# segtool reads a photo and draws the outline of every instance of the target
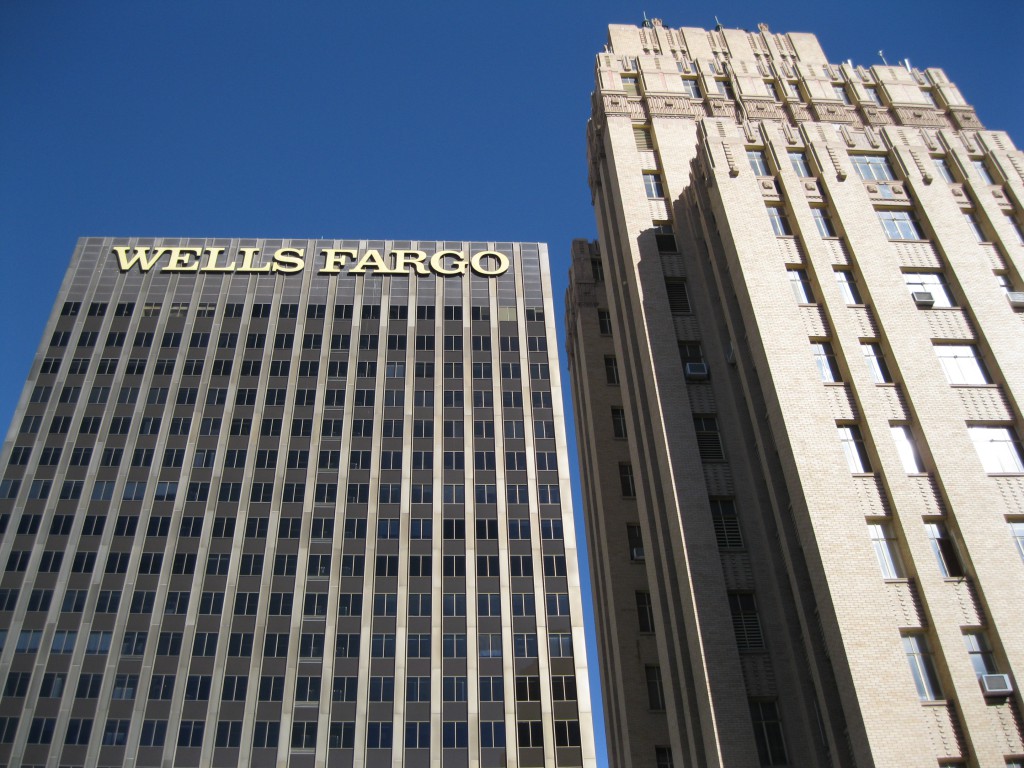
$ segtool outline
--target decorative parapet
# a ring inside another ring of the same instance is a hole
[[[985,128],[977,116],[974,109],[970,107],[954,107],[950,106],[948,112],[953,124],[957,128],[963,130],[981,130]]]
[[[950,122],[943,113],[937,110],[925,107],[917,107],[895,106],[894,110],[899,124],[909,126],[918,126],[944,128],[949,127]]]
[[[825,122],[854,123],[859,121],[853,107],[825,102],[813,102],[812,109],[817,120]]]

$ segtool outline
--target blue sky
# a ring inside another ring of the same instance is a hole
[[[0,372],[0,422],[8,423],[78,236],[241,236],[543,241],[549,243],[556,298],[563,295],[571,239],[596,236],[586,177],[585,134],[595,55],[605,43],[607,23],[641,23],[644,12],[672,26],[725,26],[752,29],[764,21],[775,31],[814,31],[833,62],[877,63],[880,48],[890,63],[909,58],[915,67],[942,66],[989,128],[1005,130],[1024,144],[1019,52],[1024,2],[868,1],[855,3],[737,2],[710,4],[627,0],[480,2],[195,2],[53,2],[49,0],[3,0],[0,13],[0,256],[8,266],[0,291],[4,365]],[[605,755],[599,715],[599,754]]]

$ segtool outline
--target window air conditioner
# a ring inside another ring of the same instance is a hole
[[[1019,309],[1024,308],[1024,292],[1007,292],[1007,298],[1011,306],[1015,309]]]
[[[707,364],[702,362],[691,363],[685,363],[684,374],[686,379],[691,380],[703,380],[709,378],[709,370]]]
[[[985,696],[1006,696],[1012,694],[1013,690],[1009,675],[1005,674],[985,674],[980,677],[981,686]]]
[[[639,547],[635,547],[631,548],[630,553],[631,559],[632,561],[641,562],[645,560],[645,552],[643,546]]]
[[[917,306],[922,307],[932,307],[934,304],[934,296],[929,292],[921,291],[923,292],[913,292],[912,297]]]

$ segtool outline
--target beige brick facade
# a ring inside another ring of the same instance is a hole
[[[942,70],[829,64],[814,35],[669,28],[656,21],[641,28],[613,24],[607,49],[599,55],[587,150],[600,245],[576,241],[565,305],[611,766],[1002,766],[1024,758],[1016,674],[1023,666],[1024,470],[1020,441],[1024,372],[1021,306],[1024,302],[1024,158],[1005,133],[987,131]]]

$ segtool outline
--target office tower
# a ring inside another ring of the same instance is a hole
[[[85,238],[76,249],[2,452],[0,579],[0,763],[10,765],[593,766],[594,752],[560,386],[546,248],[542,244],[299,240],[152,240]]]
[[[1019,687],[1024,681],[1024,471],[1019,440],[1024,389],[1022,318],[1024,158],[1005,133],[986,130],[942,70],[830,63],[811,34],[669,28],[657,21],[638,27],[613,25],[607,50],[599,54],[587,149],[600,244],[574,243],[567,323],[611,763],[617,766],[1004,766],[1022,761]]]

